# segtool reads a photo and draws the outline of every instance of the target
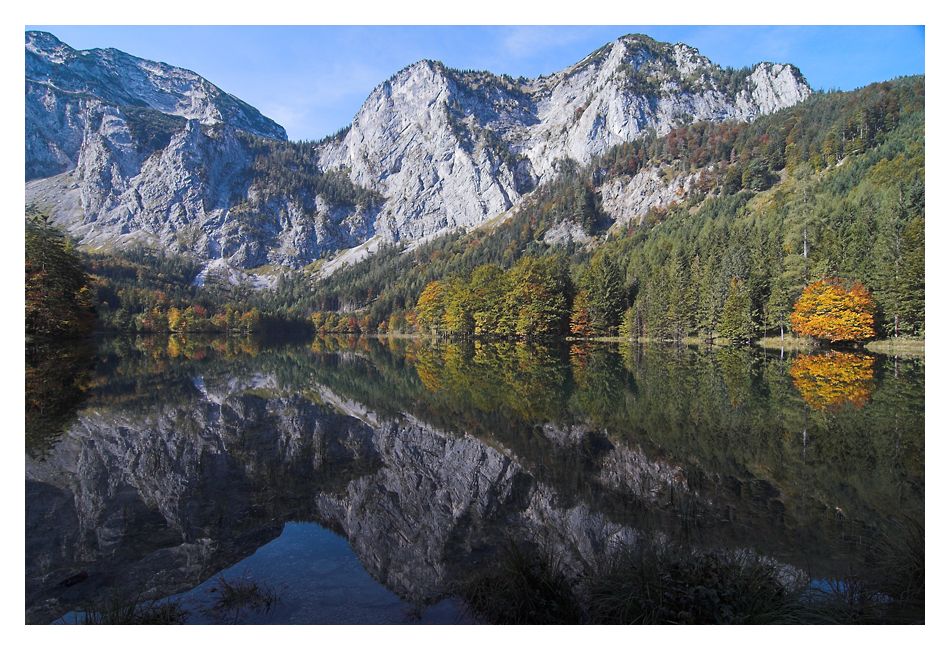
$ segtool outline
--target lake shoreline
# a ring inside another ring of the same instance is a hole
[[[629,338],[618,336],[575,337],[570,336],[547,340],[531,341],[539,343],[556,344],[566,343],[570,344],[594,342],[599,343],[639,344],[656,344],[672,346],[740,347],[757,347],[767,350],[782,350],[792,352],[820,352],[824,350],[835,349],[824,345],[814,339],[791,336],[781,337],[764,337],[753,341],[747,345],[734,345],[724,338],[707,339],[700,337],[685,337],[678,341],[659,339],[648,337]],[[889,338],[872,340],[863,344],[856,344],[855,350],[863,350],[880,355],[905,358],[925,358],[925,339],[906,337]],[[411,340],[435,340],[458,341],[450,337],[441,337],[437,335],[413,333],[335,333],[317,331],[315,336],[365,336],[380,339]],[[522,341],[526,339],[473,338],[467,340],[496,342],[505,340]]]

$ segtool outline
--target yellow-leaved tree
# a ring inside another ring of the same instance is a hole
[[[824,278],[806,286],[801,296],[796,303],[790,319],[792,328],[797,334],[834,342],[866,340],[874,336],[874,321],[873,314],[875,305],[869,291],[859,282],[847,283],[839,278]]]
[[[445,311],[445,285],[439,281],[430,281],[420,295],[415,308],[415,320],[421,330],[434,333],[442,328],[442,322]]]

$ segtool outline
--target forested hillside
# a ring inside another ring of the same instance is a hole
[[[92,330],[146,333],[194,333],[198,332],[240,334],[262,332],[267,329],[286,331],[310,327],[305,319],[274,317],[274,312],[286,314],[284,310],[261,311],[260,305],[271,300],[245,284],[233,284],[227,276],[216,272],[206,272],[200,285],[196,282],[201,265],[190,257],[167,253],[143,246],[131,247],[121,251],[78,251],[65,235],[47,222],[45,215],[28,210],[26,229],[26,328],[28,336],[39,340],[87,335]]]
[[[513,214],[471,232],[446,235],[409,249],[393,244],[361,262],[322,279],[311,269],[283,274],[272,289],[255,290],[209,272],[196,284],[201,265],[188,257],[142,249],[83,254],[85,308],[94,307],[102,328],[140,331],[251,331],[308,320],[320,331],[426,332],[457,337],[535,338],[617,335],[672,340],[695,336],[745,341],[789,331],[796,302],[820,315],[836,294],[865,312],[845,317],[865,324],[808,323],[795,331],[862,331],[861,338],[924,333],[924,78],[911,76],[849,92],[819,93],[800,104],[749,123],[698,123],[617,146],[585,166],[563,159],[556,179],[539,187]],[[639,218],[618,219],[604,205],[605,186],[656,174],[681,188],[672,202],[646,210]],[[274,186],[299,184],[308,164],[304,145],[262,143],[274,149],[259,170]],[[372,202],[374,196],[340,197]]]
[[[471,232],[441,237],[407,252],[394,246],[321,282],[303,277],[285,279],[267,299],[274,308],[302,313],[319,311],[317,327],[337,331],[370,328],[431,331],[457,335],[612,334],[668,339],[697,335],[745,340],[789,330],[791,312],[806,285],[821,280],[869,289],[876,335],[924,334],[924,78],[911,76],[849,92],[818,93],[803,103],[749,123],[699,123],[618,146],[585,167],[564,160],[557,180],[538,188],[511,218]],[[601,190],[611,179],[632,176],[650,168],[669,178],[691,173],[697,180],[675,203],[650,210],[641,221],[614,222],[602,207]],[[569,239],[546,237],[554,226],[573,228],[579,237]]]

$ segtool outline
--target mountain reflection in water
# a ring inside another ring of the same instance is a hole
[[[672,547],[748,554],[781,568],[784,575],[826,584],[873,569],[868,551],[896,526],[923,526],[924,363],[842,353],[786,358],[750,349],[703,349],[596,344],[549,348],[513,343],[438,344],[400,339],[315,339],[312,344],[260,347],[252,341],[181,339],[104,340],[94,350],[39,351],[27,358],[27,622],[53,622],[72,612],[102,608],[106,598],[161,599],[179,594],[192,622],[204,622],[214,581],[246,571],[283,593],[280,604],[249,616],[249,622],[342,622],[329,604],[337,597],[350,604],[354,622],[465,622],[472,618],[457,595],[470,596],[472,580],[504,554],[533,548],[568,591],[582,589],[587,575],[621,549]],[[274,553],[303,553],[302,567],[318,562],[321,535],[333,536],[338,566],[314,580],[286,580]],[[295,552],[275,541],[309,523],[312,537],[296,538]],[[273,561],[260,562],[258,548]]]

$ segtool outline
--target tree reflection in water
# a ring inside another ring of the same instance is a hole
[[[858,408],[864,407],[870,398],[874,387],[874,358],[869,355],[832,351],[824,353],[800,355],[795,358],[790,369],[790,374],[796,387],[808,405],[817,410],[833,410],[848,405]]]

